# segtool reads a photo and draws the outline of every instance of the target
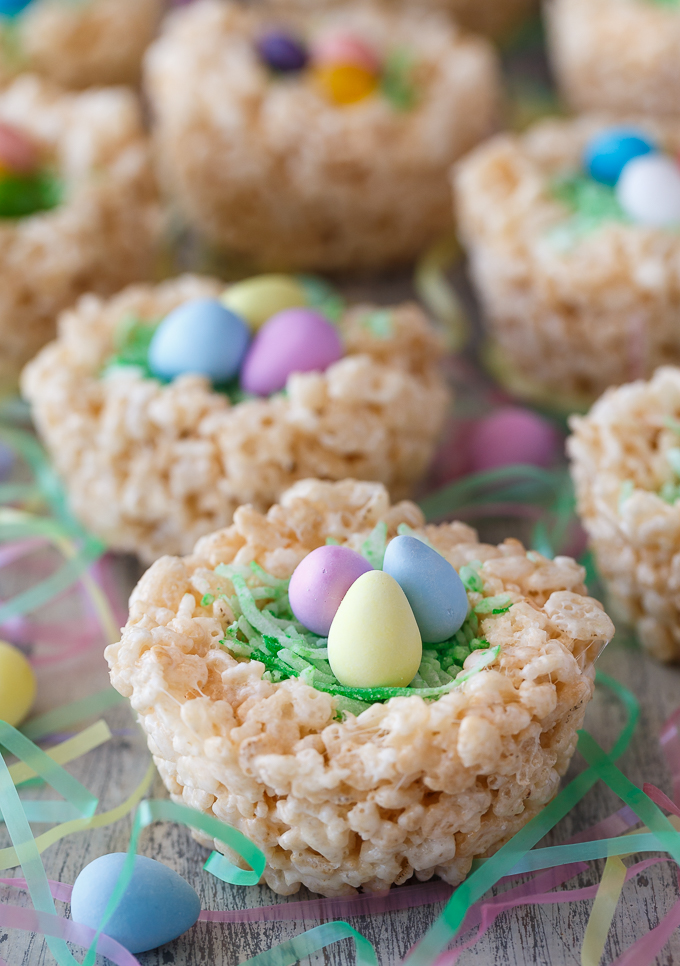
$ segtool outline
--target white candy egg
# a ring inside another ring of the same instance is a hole
[[[616,187],[616,195],[621,206],[627,215],[636,222],[644,225],[661,227],[680,223],[680,166],[670,157],[660,154],[647,154],[633,159],[625,165]]]

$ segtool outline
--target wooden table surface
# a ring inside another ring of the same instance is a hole
[[[486,936],[459,960],[461,966],[578,966],[581,962],[580,947],[591,905],[590,901],[550,906],[527,907],[501,915]],[[670,793],[671,789],[657,737],[664,720],[680,705],[680,669],[663,667],[643,655],[626,635],[612,642],[600,659],[599,667],[629,687],[643,705],[640,726],[619,766],[637,786],[648,780]],[[296,922],[227,925],[199,924],[174,943],[138,957],[145,966],[232,966],[317,924],[317,920]],[[142,779],[150,759],[145,741],[125,703],[103,714],[114,733],[113,739],[69,766],[69,771],[100,797],[100,811],[120,803]],[[306,891],[284,900],[265,887],[230,887],[201,870],[207,854],[183,827],[160,823],[143,832],[139,851],[176,869],[197,889],[205,909],[237,909],[310,898]],[[677,871],[671,862],[656,865],[627,884],[614,918],[603,961],[608,964],[644,933],[655,926],[679,896]],[[442,910],[442,903],[384,915],[352,918],[348,921],[376,946],[382,966],[396,964]],[[112,826],[71,836],[48,849],[42,857],[49,877],[71,884],[85,864],[103,853],[126,850],[132,821],[129,817]],[[38,713],[98,691],[109,683],[102,647],[39,674]],[[619,809],[621,802],[602,784],[596,786],[541,844],[559,844]],[[0,956],[11,966],[40,966],[54,962],[41,937],[0,929]],[[606,691],[599,688],[587,714],[586,725],[603,747],[610,747],[621,726],[621,710]],[[347,281],[341,286],[351,298],[373,297],[379,302],[396,301],[412,294],[410,275]],[[344,966],[354,961],[349,941],[344,941],[317,954],[308,963]],[[128,594],[140,572],[135,562],[122,558],[117,566],[121,594]],[[677,931],[656,962],[665,966],[680,963],[680,935]],[[604,862],[595,862],[588,872],[568,884],[573,887],[598,883]],[[25,894],[0,886],[0,901],[29,906]],[[474,316],[464,275],[455,273],[457,287]],[[572,777],[586,766],[577,754],[568,777]],[[151,791],[158,797],[166,794],[159,778]],[[535,59],[529,58],[528,74],[535,74]],[[7,844],[5,831],[0,830],[0,846]],[[57,901],[59,914],[66,914],[67,907]],[[500,536],[518,535],[510,528]]]

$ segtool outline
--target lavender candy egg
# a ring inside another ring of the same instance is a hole
[[[290,375],[295,372],[325,371],[330,365],[342,358],[344,350],[337,330],[323,315],[312,309],[301,307],[283,310],[272,317],[258,332],[247,353],[241,372],[241,385],[244,391],[258,395],[267,396],[284,388]]]
[[[301,71],[308,63],[308,56],[305,46],[298,38],[283,30],[271,30],[259,37],[256,45],[259,55],[265,64],[273,70],[284,73]]]
[[[297,620],[310,630],[322,637],[327,637],[333,620],[342,600],[351,586],[359,577],[373,569],[366,559],[351,549],[340,546],[324,546],[315,550],[302,560],[292,575],[289,587],[290,606]]]

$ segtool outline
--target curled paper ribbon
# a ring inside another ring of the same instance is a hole
[[[433,244],[421,258],[416,267],[414,282],[418,295],[431,313],[443,329],[448,350],[455,353],[463,349],[469,339],[469,325],[462,305],[455,289],[447,279],[446,272],[462,258],[462,251],[456,236],[452,234]]]

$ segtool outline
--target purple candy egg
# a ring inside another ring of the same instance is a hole
[[[265,64],[273,70],[280,72],[294,72],[302,70],[307,64],[308,56],[305,46],[298,38],[283,30],[270,30],[259,38],[256,45],[258,53]]]
[[[310,630],[322,637],[327,637],[334,617],[345,595],[354,582],[363,574],[373,569],[364,557],[349,548],[340,546],[324,546],[315,550],[302,560],[292,575],[289,587],[290,606],[297,620]]]
[[[500,408],[478,422],[470,444],[472,472],[480,472],[517,464],[525,464],[547,467],[555,460],[560,442],[557,431],[549,421],[529,410],[512,406]]]
[[[284,388],[291,373],[297,372],[324,371],[343,356],[344,350],[338,333],[334,326],[319,312],[306,308],[290,308],[273,315],[258,332],[246,355],[241,372],[241,386],[247,392],[263,396],[267,396]]]

